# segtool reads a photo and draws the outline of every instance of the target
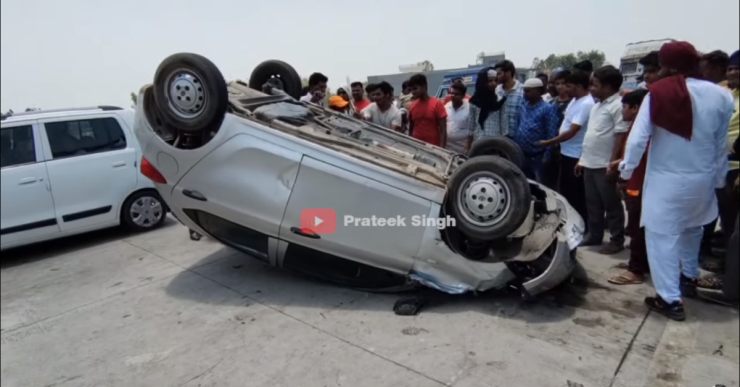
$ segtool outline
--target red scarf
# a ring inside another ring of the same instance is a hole
[[[654,124],[688,140],[691,140],[693,119],[692,104],[689,92],[686,83],[686,77],[682,75],[678,74],[661,79],[649,86],[650,96],[650,111],[651,119]]]
[[[691,42],[677,41],[664,44],[659,51],[659,59],[661,67],[675,70],[678,74],[666,77],[654,83],[649,87],[651,108],[651,119],[654,124],[691,141],[693,120],[692,104],[691,99],[686,83],[686,77],[698,73],[699,56]]]

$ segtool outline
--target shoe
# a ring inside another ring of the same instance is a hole
[[[624,250],[624,246],[623,242],[619,243],[613,242],[609,242],[601,248],[598,252],[601,254],[607,255],[611,255],[616,254]]]
[[[698,279],[692,279],[681,274],[680,283],[680,289],[683,296],[689,298],[693,298],[697,297],[698,292],[697,291],[697,285]]]
[[[646,297],[644,301],[647,306],[652,310],[657,312],[673,320],[678,321],[685,321],[685,313],[683,305],[680,301],[676,301],[672,303],[668,304],[660,297],[657,295],[654,297]]]

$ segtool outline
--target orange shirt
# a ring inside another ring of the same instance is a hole
[[[413,101],[409,111],[409,118],[413,125],[412,134],[413,137],[434,145],[441,146],[441,141],[438,122],[441,120],[446,120],[447,114],[443,103],[435,97],[430,97],[424,101],[420,99]]]
[[[356,112],[360,112],[372,103],[367,99],[365,98],[361,99],[363,100],[355,101],[354,103],[354,107]]]

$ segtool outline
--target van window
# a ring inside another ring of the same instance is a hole
[[[0,129],[0,143],[1,147],[0,152],[0,168],[4,167],[36,162],[34,138],[33,137],[33,130],[31,125],[20,126],[4,128]]]
[[[126,141],[122,130],[115,118],[100,118],[98,119],[91,119],[45,123],[45,127],[54,159],[122,149],[126,147]]]
[[[442,99],[444,99],[449,93],[449,84],[447,84],[440,87],[437,98]],[[475,85],[471,84],[467,85],[466,86],[466,93],[468,96],[472,96],[474,94],[475,90]]]
[[[621,65],[620,71],[624,74],[631,74],[638,73],[638,62],[623,62]]]

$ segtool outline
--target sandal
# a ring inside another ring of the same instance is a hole
[[[722,278],[716,275],[709,275],[703,277],[698,280],[696,286],[703,289],[720,290],[723,288],[723,283]]]
[[[644,277],[641,275],[628,270],[623,272],[608,279],[608,282],[614,284],[619,285],[623,285],[640,284],[644,283]]]

